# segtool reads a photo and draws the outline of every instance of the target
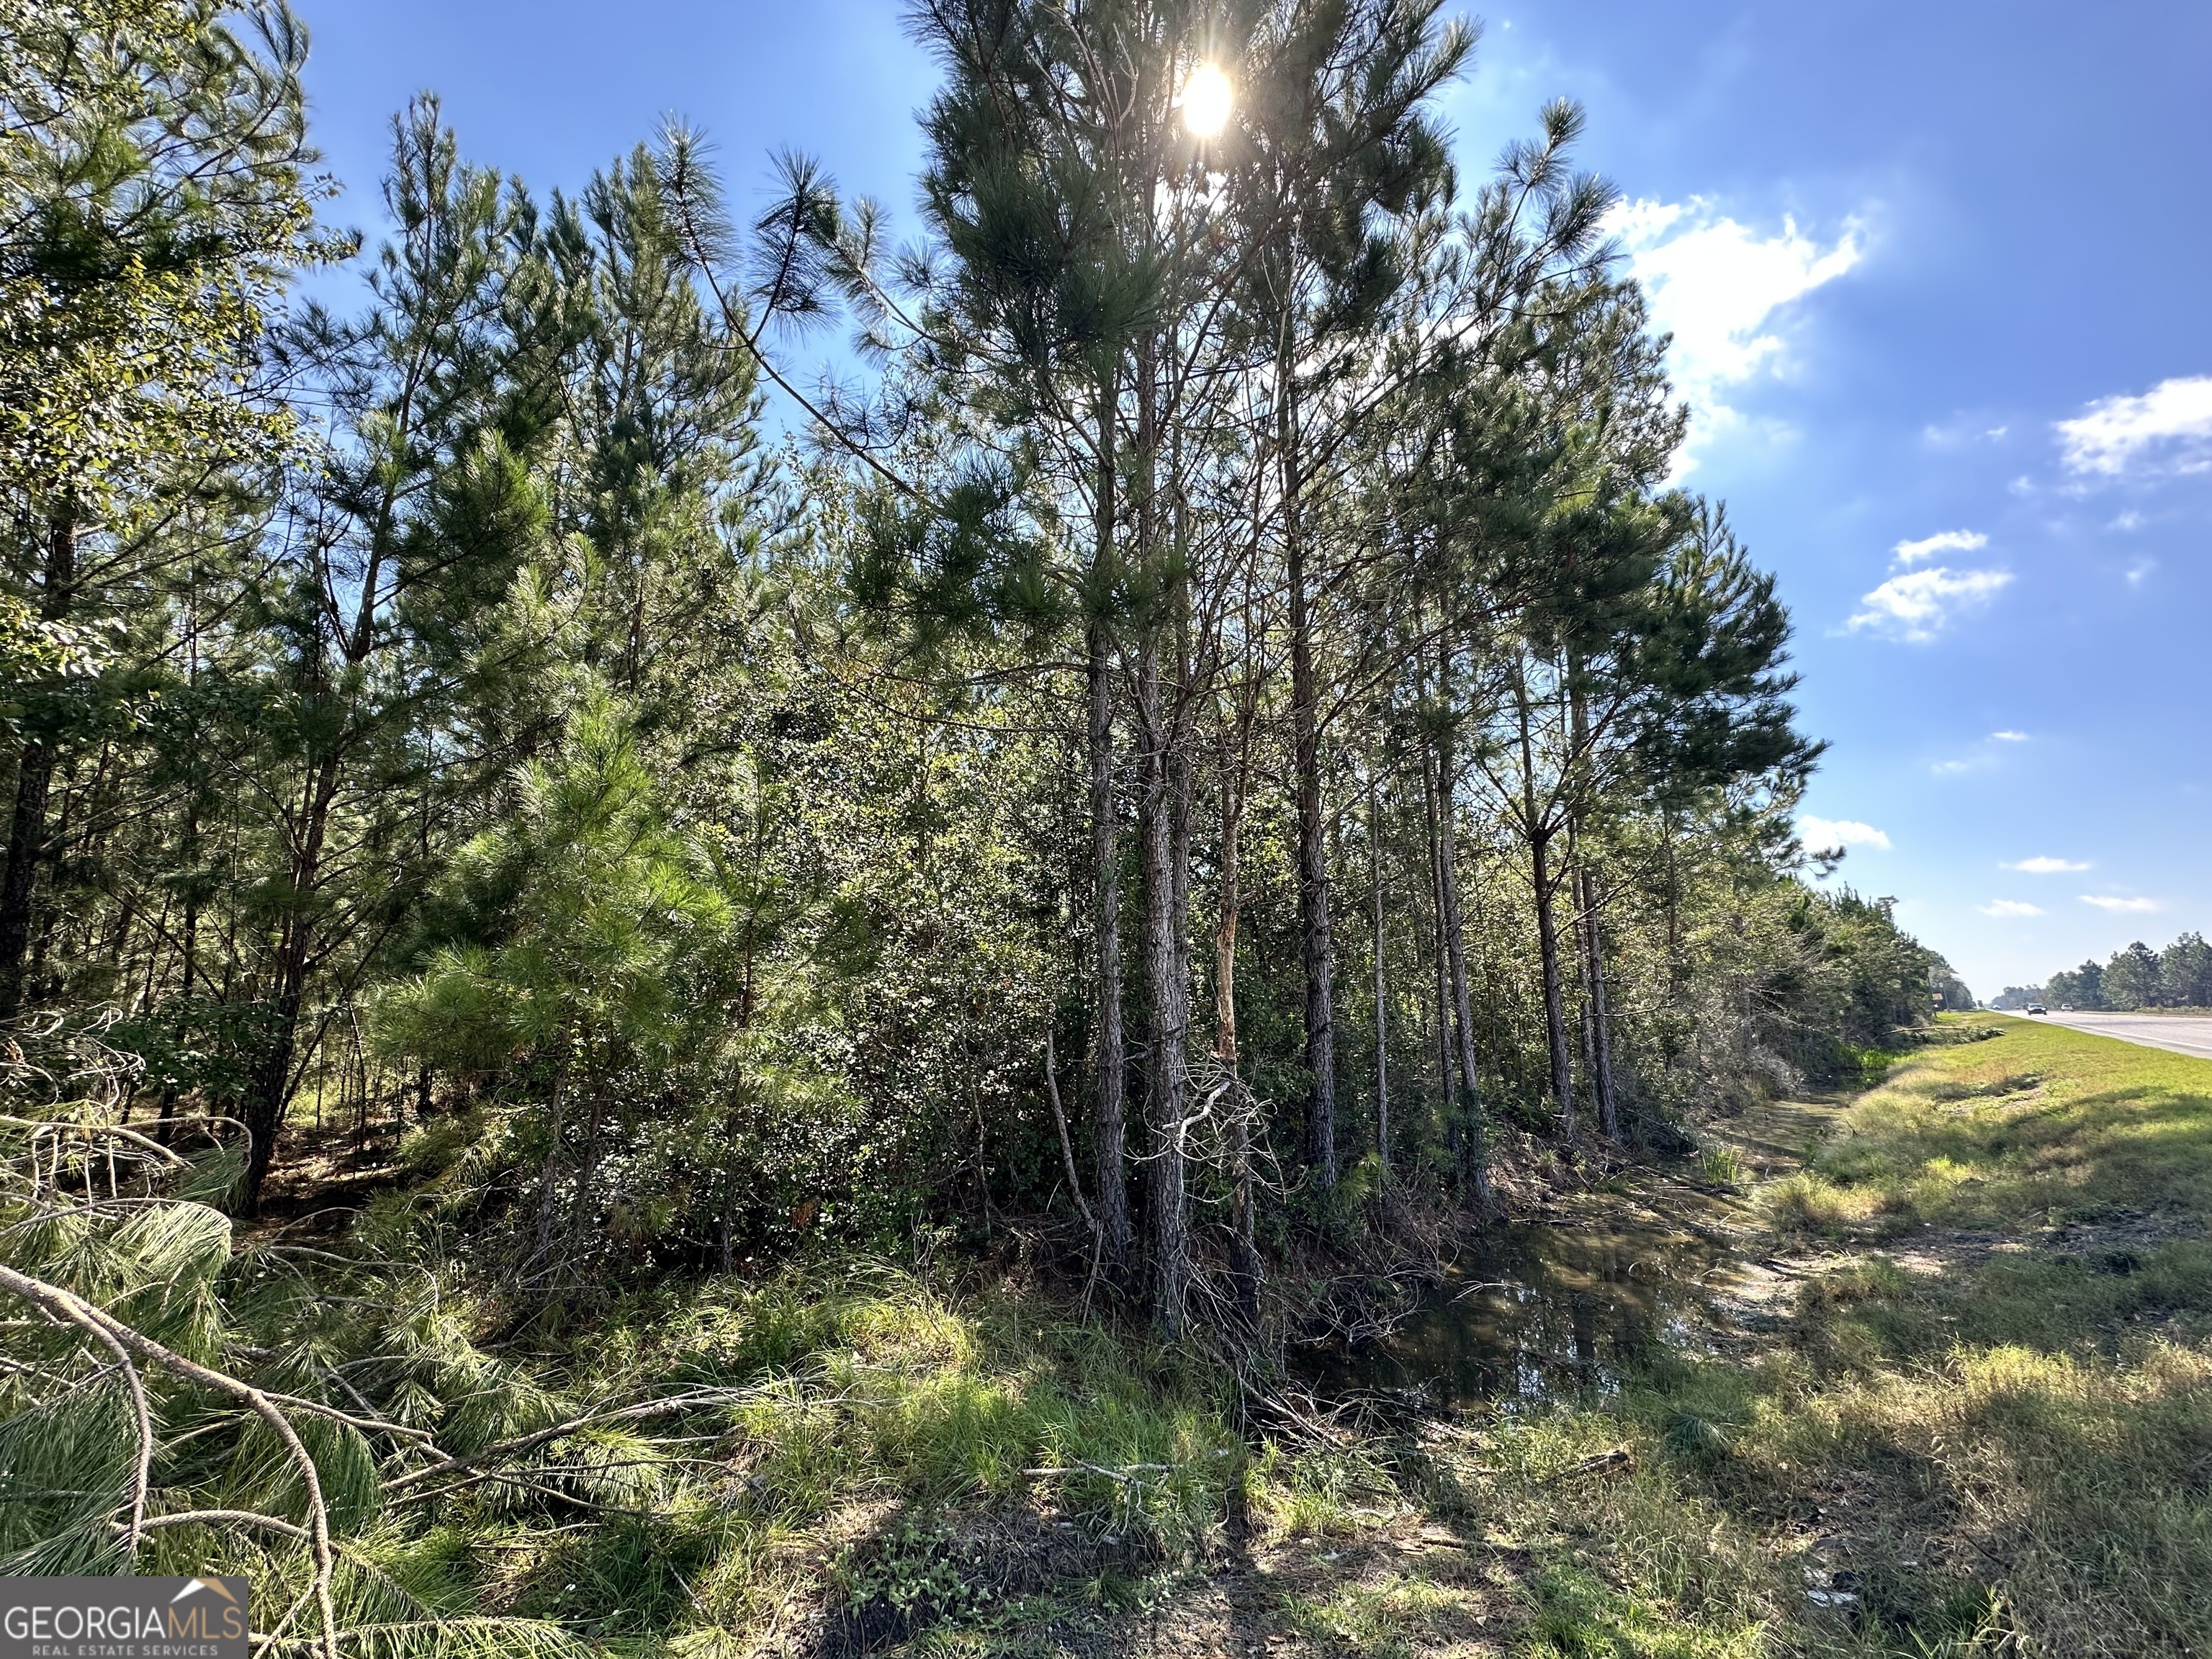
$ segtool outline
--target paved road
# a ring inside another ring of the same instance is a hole
[[[2140,1014],[2081,1012],[2057,1013],[2030,1018],[2197,1057],[2212,1059],[2212,1017],[2169,1017]]]

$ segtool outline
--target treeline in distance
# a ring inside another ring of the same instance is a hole
[[[2160,951],[2139,940],[2116,952],[2103,964],[2087,959],[2078,968],[2053,973],[2044,986],[2008,987],[1992,1006],[2019,1010],[2033,1004],[2090,1011],[2126,1011],[2160,1007],[2212,1008],[2212,948],[2199,933],[2185,933]]]

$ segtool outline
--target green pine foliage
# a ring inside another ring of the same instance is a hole
[[[2036,1003],[2087,1011],[2126,1011],[2161,1008],[2203,1009],[2212,1006],[2212,948],[2198,933],[2184,933],[2161,951],[2137,940],[2101,963],[2089,959],[2075,969],[2054,973],[2043,986],[2008,987],[1993,1006],[2017,1011]]]
[[[1948,971],[1876,901],[1812,882],[1789,824],[1820,746],[1796,727],[1786,611],[1722,510],[1667,483],[1685,429],[1644,304],[1598,236],[1610,188],[1571,167],[1581,112],[1558,104],[1472,188],[1454,177],[1436,103],[1474,46],[1434,5],[947,4],[917,22],[945,71],[924,119],[922,244],[894,255],[883,216],[797,157],[748,224],[680,127],[550,197],[468,157],[431,97],[399,113],[362,300],[342,315],[285,294],[295,271],[349,250],[316,225],[299,80],[306,40],[281,5],[27,0],[0,27],[0,784],[13,799],[0,909],[0,1565],[13,1571],[242,1571],[276,1655],[732,1650],[834,1582],[863,1645],[952,1613],[1020,1635],[1038,1583],[985,1571],[966,1509],[1036,1509],[1023,1550],[1113,1602],[1255,1503],[1325,1517],[1373,1473],[1278,1385],[1282,1345],[1504,1210],[1516,1185],[1687,1148],[1685,1126],[1867,1070],[1923,1036]],[[1176,99],[1203,45],[1240,90],[1227,130],[1192,133]],[[854,325],[868,383],[808,390],[809,327]],[[2150,1000],[2202,979],[2188,941],[2104,975]]]

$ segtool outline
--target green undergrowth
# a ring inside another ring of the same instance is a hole
[[[1006,1297],[952,1297],[910,1275],[873,1263],[797,1267],[761,1285],[722,1282],[638,1297],[605,1310],[545,1361],[569,1390],[589,1395],[620,1388],[726,1393],[730,1402],[685,1415],[682,1436],[593,1435],[563,1455],[604,1467],[579,1505],[544,1505],[497,1487],[459,1501],[435,1537],[408,1544],[481,1606],[555,1622],[603,1642],[683,1652],[739,1650],[823,1616],[848,1644],[869,1649],[948,1622],[974,1631],[1028,1627],[1040,1592],[1104,1603],[1201,1547],[1243,1462],[1217,1379],[1202,1367]]]
[[[1763,1185],[1742,1162],[1692,1169],[1729,1213],[1769,1227],[1714,1284],[1735,1326],[1621,1359],[1610,1386],[1453,1413],[1245,1419],[1223,1367],[1024,1291],[843,1258],[567,1302],[522,1325],[424,1242],[364,1223],[363,1261],[260,1243],[238,1251],[213,1210],[152,1210],[96,1260],[61,1223],[18,1254],[131,1305],[161,1340],[288,1390],[343,1385],[459,1455],[629,1402],[682,1401],[665,1415],[605,1418],[493,1463],[394,1484],[427,1455],[370,1450],[348,1431],[310,1425],[337,1530],[337,1602],[349,1653],[379,1659],[459,1656],[1094,1653],[1163,1642],[1182,1654],[1492,1655],[1509,1659],[1748,1659],[1752,1656],[2177,1656],[2212,1651],[2212,1064],[2008,1020],[1996,1036],[1924,1048],[1835,1117],[1802,1169]],[[108,1513],[128,1443],[120,1392],[95,1378],[52,1410],[0,1422],[0,1462],[30,1500],[0,1506],[0,1547],[46,1551],[13,1570],[100,1570],[105,1522],[73,1530],[71,1490],[95,1489],[87,1516]],[[161,1404],[174,1437],[155,1469],[156,1513],[195,1506],[295,1512],[285,1464],[270,1443],[201,1435],[181,1393]],[[304,1546],[237,1528],[184,1525],[155,1534],[139,1571],[246,1572],[264,1607],[297,1594]]]
[[[1353,1563],[1356,1540],[1389,1532],[1373,1497],[1304,1506],[1295,1524],[1328,1527],[1347,1568],[1291,1597],[1292,1622],[1328,1650],[1383,1659],[1434,1653],[1501,1653],[1520,1659],[1719,1659],[1753,1656],[2184,1656],[2212,1649],[2212,1250],[2202,1236],[2212,1168],[2212,1064],[2025,1023],[1976,1018],[1885,1068],[1880,1085],[1841,1112],[1804,1169],[1753,1194],[1774,1231],[1744,1253],[1784,1252],[1784,1291],[1744,1340],[1663,1349],[1614,1390],[1497,1412],[1397,1444],[1385,1479],[1423,1525],[1446,1520],[1474,1545],[1469,1553]]]
[[[1522,1651],[1549,1656],[1767,1653],[2185,1655],[2212,1647],[2212,1247],[2202,1236],[2212,1194],[2212,1064],[2057,1028],[1978,1018],[1981,1030],[1902,1060],[1841,1115],[1807,1167],[1760,1193],[1778,1247],[1798,1251],[1803,1275],[1773,1334],[1733,1352],[1663,1357],[1610,1401],[1561,1405],[1551,1427],[1493,1431],[1494,1443],[1562,1437],[1555,1462],[1611,1439],[1620,1455],[1608,1473],[1520,1490],[1519,1525],[1555,1553],[1536,1577],[1535,1613]]]

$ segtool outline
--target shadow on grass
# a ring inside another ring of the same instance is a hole
[[[1259,1647],[1395,1659],[1453,1650],[1565,1656],[2180,1654],[2212,1650],[2212,1245],[2197,1237],[2212,1209],[2212,1064],[2030,1026],[1913,1059],[1851,1110],[1808,1170],[1768,1189],[1775,1223],[1844,1249],[1805,1285],[1794,1318],[1749,1356],[1656,1352],[1617,1388],[1440,1420],[1379,1424],[1328,1447],[1243,1446],[1218,1372],[1011,1299],[951,1298],[903,1273],[851,1266],[635,1298],[562,1359],[584,1392],[652,1382],[745,1390],[698,1425],[696,1458],[607,1432],[562,1449],[536,1492],[487,1488],[462,1501],[439,1534],[386,1554],[393,1572],[464,1583],[474,1604],[550,1615],[604,1645],[700,1659],[727,1651],[1247,1654]]]
[[[1911,1062],[1847,1113],[1840,1133],[1819,1153],[1808,1175],[1841,1194],[1831,1214],[1802,1217],[1815,1225],[1855,1220],[1896,1231],[1917,1224],[2014,1230],[2159,1214],[2173,1224],[2201,1226],[2212,1212],[2212,1063],[2094,1036],[2013,1022],[2000,1037],[1966,1048],[1939,1049]]]
[[[1771,1186],[1766,1200],[1778,1233],[1823,1240],[1832,1254],[1803,1288],[1785,1338],[1749,1364],[1679,1358],[1656,1366],[1616,1408],[1645,1462],[1638,1474],[1711,1528],[1711,1567],[1732,1528],[1764,1538],[1784,1565],[1763,1595],[1794,1650],[1877,1653],[2035,1651],[2073,1655],[2183,1655],[2212,1645],[2212,1243],[2199,1237],[2212,1210],[2212,1064],[2069,1032],[2012,1024],[1999,1039],[1916,1058],[1851,1109],[1808,1170]],[[1580,1592],[1556,1591],[1545,1602],[1594,1628],[1611,1615]],[[1689,1547],[1686,1524],[1661,1520],[1635,1548]],[[1614,1648],[1559,1645],[1559,1651],[1673,1652],[1632,1631]]]
[[[943,1627],[993,1650],[1032,1650],[1066,1609],[1127,1610],[1163,1566],[1218,1529],[1243,1455],[1228,1426],[1218,1376],[1099,1329],[1037,1317],[1015,1303],[975,1297],[957,1304],[912,1277],[877,1265],[848,1264],[789,1273],[763,1285],[717,1284],[638,1297],[592,1323],[589,1351],[574,1356],[603,1380],[743,1391],[687,1427],[699,1457],[611,1434],[562,1449],[562,1473],[510,1504],[538,1523],[490,1543],[495,1570],[479,1574],[484,1599],[607,1641],[682,1651],[787,1647],[834,1656],[885,1651]],[[502,1498],[487,1494],[459,1518],[480,1536],[498,1530]],[[548,1530],[542,1521],[565,1504],[580,1519]]]

